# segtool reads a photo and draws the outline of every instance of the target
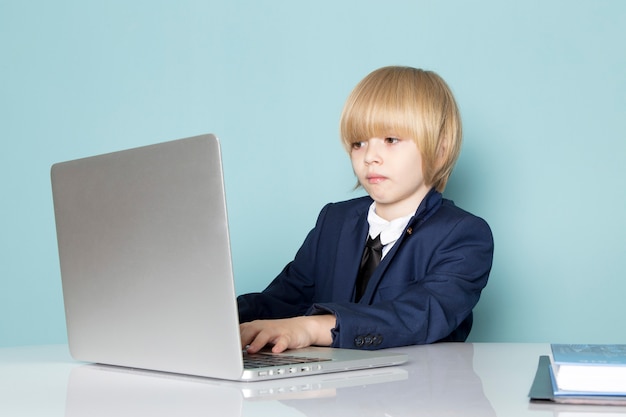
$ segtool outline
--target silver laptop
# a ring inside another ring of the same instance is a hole
[[[277,356],[285,362],[277,365],[265,364],[244,368],[246,353],[242,352],[231,258],[226,205],[219,141],[214,135],[209,134],[55,164],[51,170],[52,187],[69,347],[72,357],[80,361],[232,380],[259,380],[394,365],[406,362],[407,355],[382,351],[362,351],[313,347],[289,351]],[[283,360],[300,357],[293,363]]]

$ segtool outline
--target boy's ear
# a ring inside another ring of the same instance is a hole
[[[439,145],[437,152],[437,156],[439,160],[440,159],[444,157],[447,147],[445,143],[445,142],[442,141]]]
[[[450,133],[445,131],[443,128],[439,135],[438,148],[438,157],[440,157],[445,156],[451,141]]]
[[[436,153],[436,158],[437,168],[439,169],[444,164],[445,160],[446,153],[448,145],[446,137],[442,137],[438,145]]]

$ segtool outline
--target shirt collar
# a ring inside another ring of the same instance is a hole
[[[367,219],[369,226],[369,235],[374,238],[381,233],[381,241],[385,246],[396,241],[402,234],[408,225],[412,222],[412,226],[419,225],[435,213],[442,204],[442,194],[435,189],[431,188],[420,204],[415,213],[390,221],[387,221],[376,214],[375,209],[375,201],[370,204]]]
[[[369,224],[369,234],[371,238],[374,238],[380,234],[382,244],[385,245],[396,241],[402,234],[413,215],[413,213],[390,221],[383,219],[375,213],[376,204],[374,201],[369,208],[367,220]]]

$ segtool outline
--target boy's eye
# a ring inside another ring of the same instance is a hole
[[[364,142],[360,141],[361,142],[353,142],[351,146],[352,146],[352,149],[359,149],[363,147],[364,146]]]
[[[395,137],[386,137],[385,140],[386,143],[391,144],[399,142],[400,139]]]

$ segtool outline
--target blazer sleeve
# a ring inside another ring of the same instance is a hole
[[[393,255],[371,299],[371,304],[343,302],[315,303],[306,314],[335,314],[338,323],[333,331],[333,347],[375,349],[399,346],[431,343],[444,340],[464,341],[471,328],[472,311],[479,299],[482,290],[486,285],[493,259],[493,240],[490,228],[484,220],[458,209],[463,214],[447,216],[445,208],[437,220],[429,221],[410,235],[404,235]]]

